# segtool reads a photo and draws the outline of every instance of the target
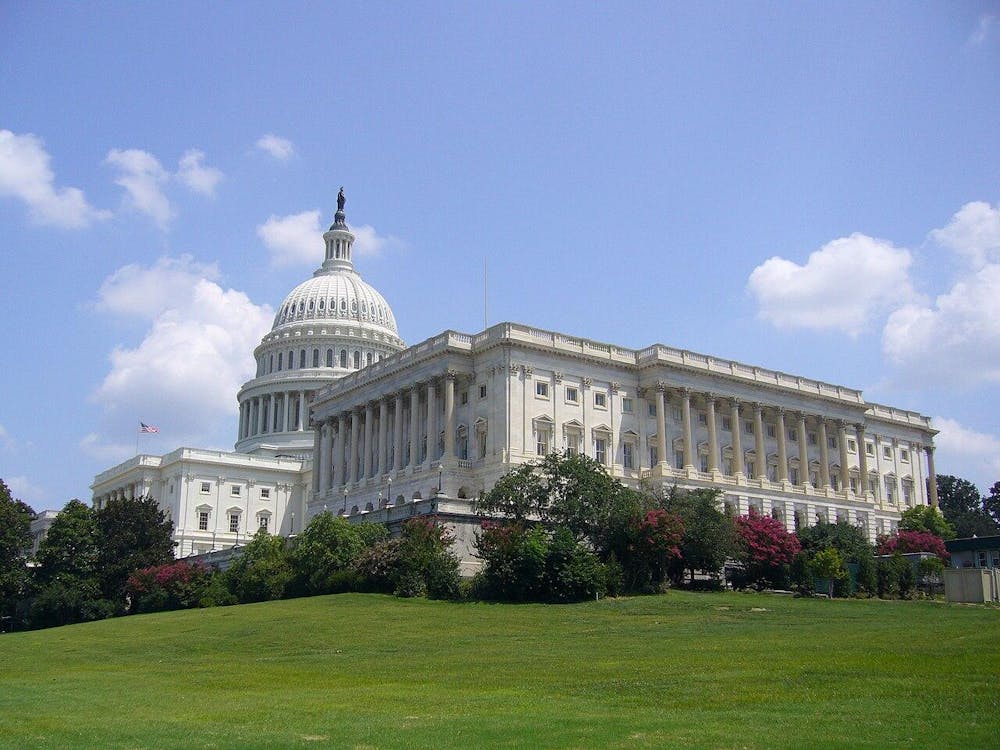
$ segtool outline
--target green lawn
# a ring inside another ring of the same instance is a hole
[[[458,604],[367,595],[344,595],[134,617],[0,637],[0,746],[18,748],[428,747],[719,748],[897,747],[982,748],[1000,746],[1000,609],[917,602],[799,600],[769,595],[671,593],[664,595],[562,606]]]

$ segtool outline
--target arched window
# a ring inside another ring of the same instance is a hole
[[[269,372],[273,372],[274,370],[274,358],[273,354],[269,356]]]
[[[343,348],[340,353],[340,368],[346,369],[348,365],[347,362],[347,351]]]
[[[300,369],[306,367],[306,352],[305,348],[300,350],[299,365]]]
[[[371,365],[373,362],[373,353],[369,351],[369,352],[366,353],[366,365]]]
[[[333,349],[327,349],[326,354],[326,367],[333,367]]]
[[[318,307],[320,311],[324,310],[325,304],[325,299],[320,299],[318,305]]]
[[[353,363],[354,369],[360,369],[361,365],[361,352],[356,350],[353,355]]]
[[[293,351],[289,351],[288,362],[288,368],[290,369],[294,369],[294,353]]]
[[[279,352],[278,355],[278,371],[281,371],[283,368],[283,352]]]
[[[314,368],[319,366],[319,349],[313,349],[312,365]]]

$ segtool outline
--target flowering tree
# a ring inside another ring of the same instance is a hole
[[[897,552],[904,553],[928,552],[937,555],[942,561],[947,561],[950,557],[941,538],[935,534],[925,531],[912,531],[900,530],[895,535],[885,538],[881,543],[877,552],[881,555],[891,555]]]
[[[752,510],[749,515],[740,517],[735,521],[741,549],[739,558],[745,565],[748,581],[773,585],[781,581],[785,576],[786,568],[801,548],[799,541],[795,535],[787,532],[781,522],[770,517],[761,515]]]
[[[633,541],[630,547],[633,557],[633,573],[646,580],[632,582],[633,586],[647,584],[659,584],[665,580],[669,563],[681,555],[680,545],[684,536],[684,525],[679,516],[662,509],[654,509],[646,512],[644,516],[636,520],[633,529]]]
[[[179,609],[200,606],[210,606],[217,603],[228,603],[228,601],[215,601],[214,597],[204,598],[212,583],[213,573],[207,566],[179,561],[148,567],[133,572],[127,580],[126,589],[132,599],[133,609],[138,612],[148,612]]]

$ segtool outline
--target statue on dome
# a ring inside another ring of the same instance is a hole
[[[337,200],[337,205],[338,211],[343,211],[346,201],[346,199],[343,186],[341,186],[338,193]]]

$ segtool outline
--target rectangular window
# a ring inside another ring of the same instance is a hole
[[[789,480],[791,484],[795,485],[799,485],[799,472],[798,468],[794,467],[789,467]]]
[[[606,440],[602,438],[597,438],[595,441],[595,460],[600,464],[606,464]]]
[[[885,493],[886,499],[890,502],[895,502],[895,479],[891,477],[885,477],[884,481],[885,487]]]
[[[241,487],[234,484],[231,488],[231,496],[235,497],[239,497],[241,494]]]
[[[200,489],[201,494],[209,494],[210,492],[211,486],[209,482],[201,482]]]
[[[535,390],[537,397],[548,398],[549,392],[548,387],[548,383],[540,381],[536,381],[536,385]]]
[[[790,442],[797,442],[797,430],[794,428],[787,428],[787,437]]]
[[[866,442],[865,449],[867,455],[874,457],[875,453],[875,448],[873,443]]]
[[[595,392],[594,397],[594,403],[595,407],[601,408],[605,408],[607,399],[606,394],[602,392]]]
[[[684,469],[684,455],[682,451],[675,451],[675,469]]]
[[[651,445],[649,447],[649,452],[650,466],[655,466],[658,462],[658,450],[657,446]]]
[[[731,417],[722,417],[722,429],[725,431],[731,431]]]
[[[848,451],[853,453],[857,451],[857,444],[854,438],[848,438],[847,447],[848,447]]]
[[[892,460],[892,451],[890,446],[884,446],[883,449],[883,458],[887,460]]]
[[[234,513],[229,515],[229,529],[230,533],[237,533],[239,530],[239,514]]]
[[[834,436],[828,436],[828,448],[832,449],[836,449],[838,447],[837,438]]]
[[[776,439],[776,425],[769,423],[766,426],[766,437],[770,439]]]
[[[909,462],[909,453],[908,449],[903,448],[900,452],[900,457],[902,462]]]
[[[536,455],[546,455],[549,451],[549,433],[545,430],[538,430],[536,438]]]
[[[700,455],[700,472],[709,472],[708,463],[708,455]]]
[[[565,390],[565,397],[567,402],[575,403],[578,402],[578,389],[575,387],[567,386]]]
[[[858,489],[858,482],[857,478],[852,476],[850,479],[850,488],[852,492],[857,493]]]
[[[703,412],[698,412],[698,424],[702,426],[706,426],[708,424],[707,413]]]
[[[902,491],[904,503],[908,506],[912,505],[911,504],[912,492],[912,486],[908,482],[904,482],[902,486]]]
[[[270,500],[270,488],[262,488],[260,491],[260,498],[263,500]]]
[[[648,416],[656,418],[656,404],[653,402],[647,402]]]
[[[682,414],[679,408],[674,407],[671,411],[672,419],[676,422],[682,420]]]
[[[633,402],[632,398],[627,397],[623,397],[622,402],[622,413],[632,413],[633,409]]]
[[[744,430],[745,434],[752,435],[754,432],[754,428],[752,420],[746,420],[744,423]]]
[[[482,383],[479,387],[479,398],[484,400],[487,396],[487,385]]]
[[[813,432],[807,432],[807,439],[808,445],[812,446],[816,446],[818,442],[817,433]]]
[[[258,517],[259,523],[259,528],[264,530],[268,530],[269,526],[269,516],[263,515]]]
[[[200,511],[198,515],[199,518],[198,525],[199,530],[206,531],[208,530],[209,516],[209,511]]]
[[[625,442],[622,447],[623,457],[623,465],[625,469],[634,469],[634,448],[633,444]]]
[[[460,395],[460,405],[467,405],[469,400],[469,395],[467,390],[463,390]]]

